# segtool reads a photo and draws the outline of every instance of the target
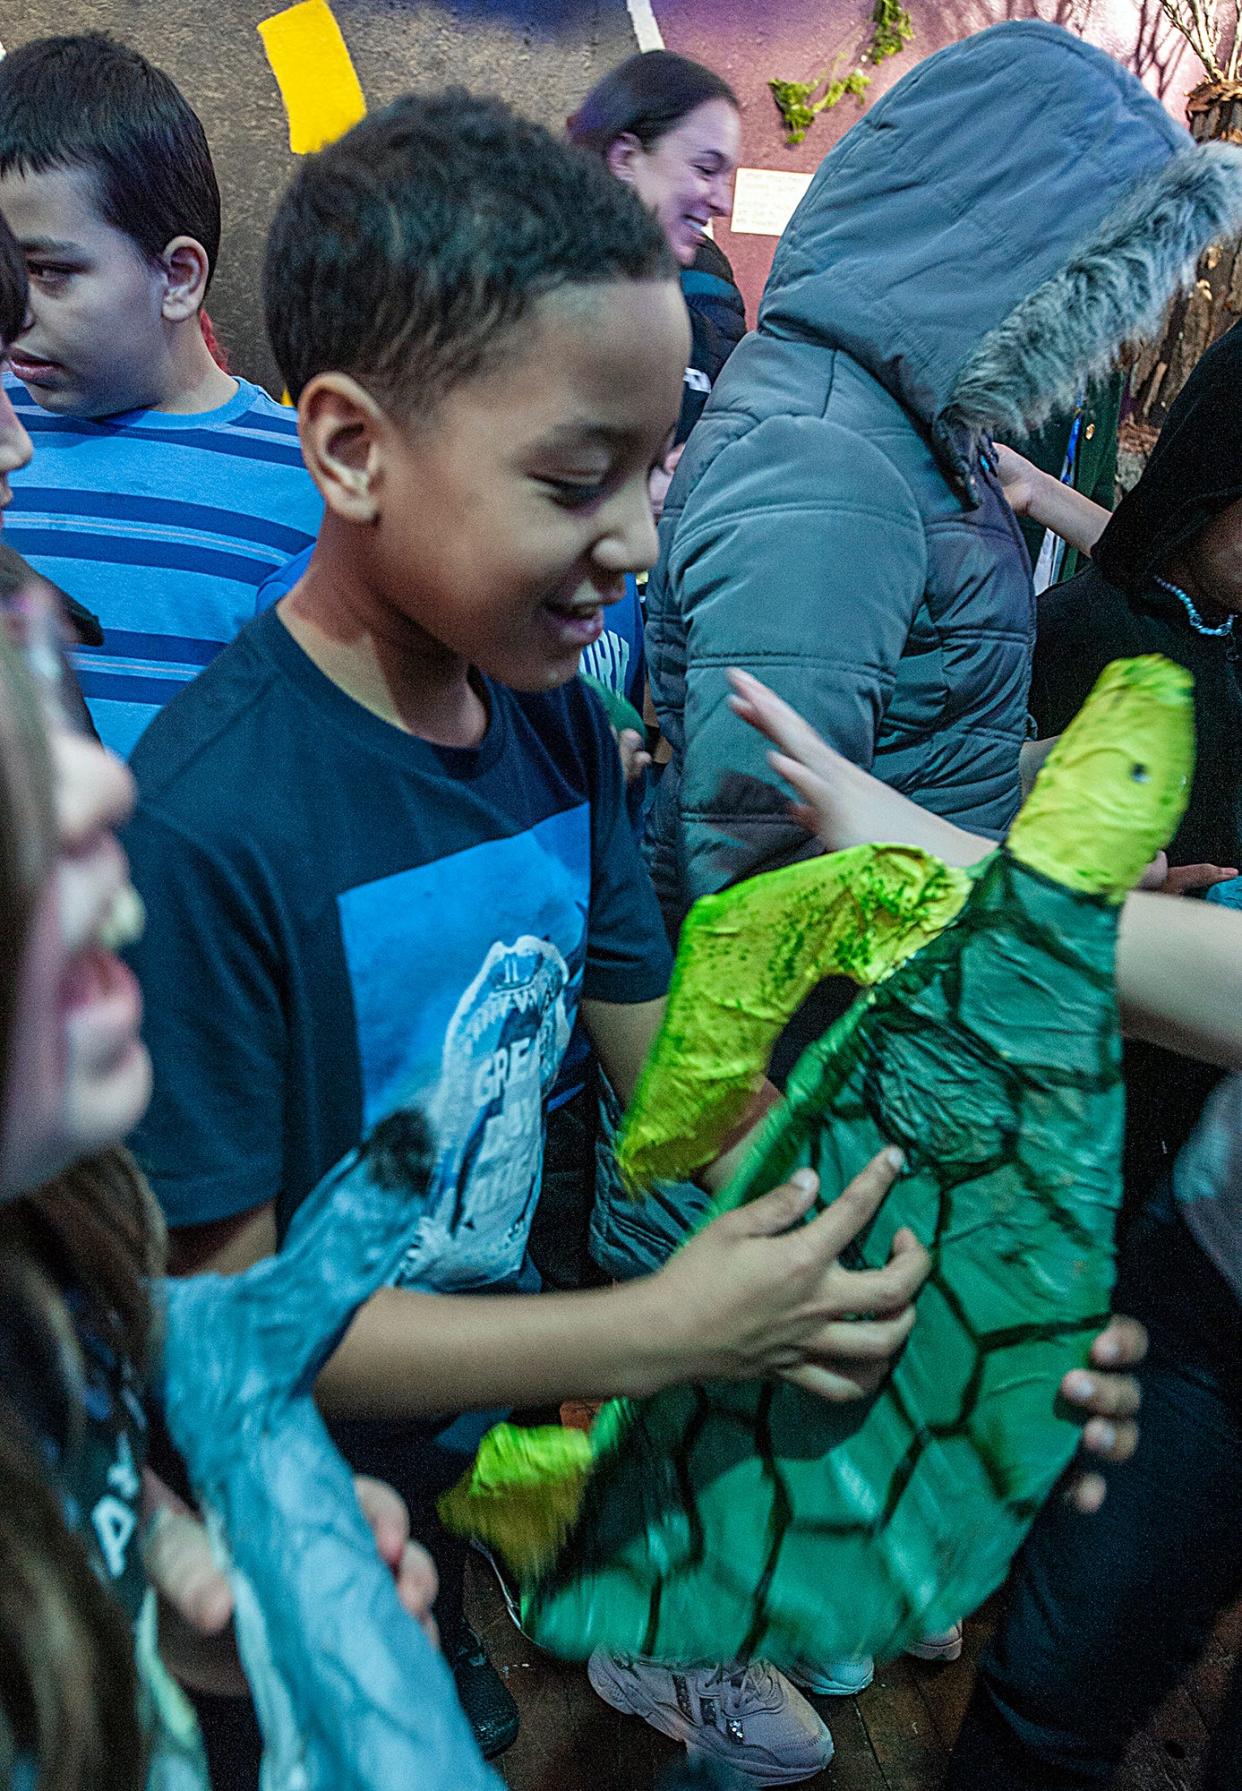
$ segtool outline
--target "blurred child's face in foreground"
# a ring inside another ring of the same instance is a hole
[[[9,506],[12,495],[8,475],[29,463],[33,450],[29,436],[15,411],[7,390],[0,384],[0,513]],[[5,351],[0,343],[0,356]]]
[[[23,249],[29,278],[29,321],[19,340],[10,346],[11,365],[42,409],[61,414],[94,418],[143,407],[156,400],[163,338],[162,308],[167,287],[162,272],[129,236],[104,221],[97,204],[95,175],[81,167],[22,174],[11,172],[0,178],[0,210]]]
[[[376,524],[366,537],[369,580],[382,605],[410,620],[440,648],[520,690],[552,689],[576,674],[581,652],[603,631],[605,607],[623,595],[623,575],[649,567],[658,549],[646,482],[676,419],[689,344],[687,313],[676,281],[619,281],[549,294],[513,332],[496,367],[454,386],[425,423],[402,426],[386,415],[379,435]]]
[[[142,1115],[150,1093],[150,1064],[139,1036],[141,1005],[136,980],[109,947],[136,906],[123,853],[111,830],[127,817],[133,802],[132,778],[120,761],[86,738],[58,728],[51,737],[56,786],[57,840],[53,864],[36,899],[21,967],[9,1081],[0,1104],[0,1197],[9,1198],[31,1190],[82,1157],[119,1142]]]

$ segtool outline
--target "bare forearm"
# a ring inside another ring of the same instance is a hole
[[[1137,891],[1125,898],[1117,950],[1116,983],[1125,1034],[1194,1058],[1232,1068],[1242,1068],[1242,913],[1219,906],[1154,892]],[[953,864],[968,865],[995,848],[990,842],[915,809],[909,833],[921,835],[904,842],[922,845]]]
[[[1242,1068],[1242,913],[1217,905],[1162,894],[1138,892],[1126,900],[1118,945],[1117,984],[1126,1033],[1192,1057],[1232,1068]]]
[[[1027,512],[1034,521],[1062,538],[1070,547],[1089,557],[1110,519],[1110,511],[1047,472],[1033,480],[1033,496]]]
[[[1125,1033],[1193,1058],[1242,1069],[1242,913],[1219,906],[1154,892],[1137,891],[1125,899],[1119,936],[1115,977]],[[918,810],[912,811],[909,843],[922,845],[953,864],[968,865],[994,849],[992,843]]]
[[[537,1295],[480,1296],[424,1293],[398,1287],[381,1290],[361,1311],[318,1382],[318,1397],[325,1411],[336,1417],[408,1418],[506,1405],[542,1405],[568,1398],[589,1399],[643,1394],[708,1371],[691,1339],[682,1337],[650,1278],[611,1289]]]

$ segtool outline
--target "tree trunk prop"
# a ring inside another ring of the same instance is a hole
[[[1200,261],[1192,288],[1174,301],[1161,339],[1142,348],[1132,370],[1130,384],[1136,418],[1158,430],[1195,364],[1210,345],[1242,315],[1242,239],[1210,245]],[[1221,141],[1242,144],[1242,80],[1207,80],[1193,90],[1187,101],[1188,124],[1196,142]]]

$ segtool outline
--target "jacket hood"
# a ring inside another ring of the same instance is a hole
[[[1107,369],[1124,339],[1154,334],[1170,300],[1209,242],[1242,226],[1242,150],[1224,144],[1197,146],[1134,77],[1111,58],[1057,26],[1025,20],[994,26],[925,60],[878,102],[825,158],[779,245],[759,313],[759,330],[839,347],[865,367],[927,428],[945,474],[966,502],[976,502],[972,471],[982,437],[1024,433],[1073,403],[1085,379]]]
[[[1135,597],[1142,593],[1170,555],[1200,532],[1213,515],[1242,497],[1242,325],[1235,325],[1202,356],[1173,404],[1140,481],[1122,501],[1093,552],[1095,563],[1107,581]]]

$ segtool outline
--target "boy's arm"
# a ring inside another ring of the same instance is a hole
[[[362,1309],[319,1381],[320,1400],[332,1415],[399,1419],[504,1405],[539,1405],[571,1397],[640,1396],[683,1381],[718,1378],[747,1379],[780,1373],[831,1401],[854,1399],[875,1389],[914,1323],[911,1302],[929,1270],[927,1255],[908,1231],[897,1234],[890,1263],[880,1270],[846,1271],[836,1259],[853,1237],[870,1221],[896,1175],[898,1162],[882,1152],[825,1211],[808,1224],[800,1223],[816,1197],[817,1180],[810,1172],[742,1209],[715,1220],[657,1274],[612,1289],[540,1295],[473,1296],[384,1288]],[[252,1215],[248,1235],[257,1253],[267,1220],[262,1212]],[[223,1266],[220,1257],[199,1262],[203,1269]],[[230,1264],[238,1268],[235,1232]]]
[[[1116,978],[1125,1031],[1152,1043],[1227,1067],[1242,1068],[1242,914],[1225,908],[1139,891],[1126,898],[1119,935]],[[969,866],[995,848],[993,844],[931,814],[838,755],[786,704],[748,673],[733,673],[735,711],[772,742],[771,767],[798,793],[793,812],[832,851],[875,840],[920,846],[954,865]]]

